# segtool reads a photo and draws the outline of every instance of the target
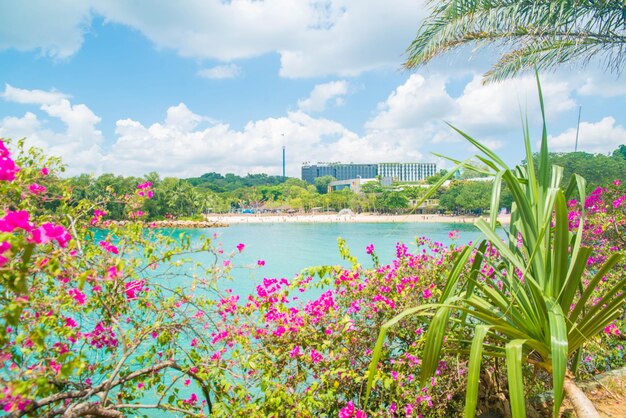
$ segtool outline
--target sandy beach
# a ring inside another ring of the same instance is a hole
[[[329,214],[324,214],[215,214],[207,215],[207,221],[222,224],[268,223],[377,223],[416,223],[420,222],[447,223],[472,223],[479,218],[473,216],[459,216],[404,214],[402,215],[388,215],[364,213],[349,215],[340,215],[335,213]],[[499,215],[498,218],[501,223],[507,223],[511,220],[509,215]]]

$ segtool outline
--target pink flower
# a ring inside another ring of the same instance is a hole
[[[241,243],[239,243],[236,247],[239,252],[242,252],[245,247],[245,244]]]
[[[38,195],[46,192],[47,188],[43,186],[36,183],[34,183],[29,186],[29,191],[33,194]]]
[[[621,181],[618,179],[616,179],[613,183],[613,185],[618,186],[622,185],[621,184]]]
[[[86,295],[83,293],[77,288],[73,288],[68,291],[68,294],[75,300],[78,305],[84,305],[86,301]]]
[[[84,334],[85,338],[90,339],[90,344],[98,348],[105,348],[103,347],[112,348],[117,347],[119,342],[115,337],[117,336],[113,332],[111,327],[106,327],[103,322],[97,324],[92,332]]]
[[[1,255],[11,249],[11,244],[8,242],[4,241],[0,243],[0,267],[1,267],[8,263],[9,260],[5,257]]]
[[[422,291],[423,298],[428,299],[432,297],[433,295],[433,294],[430,288],[427,288]]]
[[[115,254],[118,254],[118,248],[112,244],[106,241],[101,241],[100,240],[99,245],[103,248],[108,252]]]
[[[138,188],[137,195],[141,197],[146,197],[149,199],[153,197],[153,191],[151,190],[152,186],[152,182],[147,182],[139,184],[138,183],[137,190]]]
[[[370,244],[366,246],[366,252],[369,256],[370,255],[374,252],[375,249],[373,244]]]
[[[51,360],[50,363],[50,368],[54,370],[57,373],[59,373],[61,368],[61,365],[56,362],[55,360]]]
[[[184,400],[184,403],[194,406],[197,403],[198,399],[197,395],[194,393],[192,393],[190,397],[188,399]]]
[[[295,346],[290,352],[289,354],[291,358],[296,358],[300,356],[301,355],[300,348],[299,346]]]
[[[604,329],[604,333],[607,335],[618,335],[620,334],[620,330],[613,322],[606,327]]]
[[[72,238],[71,236],[63,226],[57,225],[50,223],[44,223],[39,227],[31,231],[32,241],[38,244],[44,244],[54,240],[56,240],[61,247],[65,248],[67,244]]]
[[[344,408],[341,409],[338,416],[340,418],[349,418],[353,417],[358,418],[367,418],[367,417],[364,411],[355,408],[355,407],[352,401],[349,401]]]
[[[352,401],[349,401],[345,407],[340,410],[339,414],[339,418],[349,418],[353,416],[355,410],[354,405]]]
[[[10,157],[10,153],[6,147],[5,148],[4,142],[0,140],[0,180],[5,181],[13,181],[20,169]]]
[[[95,211],[94,209],[93,217],[90,221],[90,223],[93,227],[94,226],[99,223],[101,219],[105,216],[106,216],[106,212],[96,209]]]
[[[314,349],[312,349],[310,354],[311,360],[314,364],[316,364],[323,360],[323,356],[318,352]]]
[[[129,218],[132,219],[139,218],[143,216],[144,216],[145,213],[142,211],[138,211],[134,212],[130,212],[128,215]]]
[[[107,270],[107,274],[106,278],[110,280],[114,279],[120,276],[120,271],[119,273],[116,267],[117,266],[112,266]]]
[[[257,263],[258,266],[264,266],[265,264],[265,260],[258,260]]]
[[[26,231],[31,231],[33,227],[29,220],[29,213],[23,209],[19,211],[9,211],[4,217],[0,219],[0,232],[13,232],[15,229],[20,228]]]
[[[133,300],[137,299],[137,294],[142,291],[143,291],[143,286],[145,282],[142,280],[140,281],[132,281],[125,284],[125,290],[126,296],[128,300]]]
[[[453,230],[455,231],[450,231],[448,234],[448,238],[451,239],[455,239],[459,238],[460,231],[458,230]]]
[[[77,325],[76,321],[73,318],[68,317],[64,318],[65,326],[65,327],[70,328],[75,328]]]
[[[140,389],[144,388],[145,384],[143,382],[140,382],[137,384],[137,388]]]
[[[191,341],[190,345],[191,347],[195,347],[198,343],[198,340],[195,338],[194,337]]]
[[[40,171],[40,174],[44,176],[47,176],[49,173],[49,169],[47,167],[43,167]]]

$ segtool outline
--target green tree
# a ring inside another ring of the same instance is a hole
[[[621,158],[626,160],[626,145],[622,144],[617,148],[617,149],[613,151],[612,156],[613,154],[613,157]]]
[[[436,184],[443,176],[447,174],[447,170],[443,169],[442,168],[439,172],[434,175],[427,178],[426,179],[426,183],[429,184]]]
[[[619,157],[603,155],[604,154],[591,154],[583,152],[573,152],[569,153],[551,153],[549,159],[551,163],[563,167],[565,180],[575,173],[585,178],[587,182],[587,189],[591,190],[599,186],[605,186],[616,179],[624,180],[626,169],[626,159]],[[535,163],[538,163],[538,155],[534,155]]]
[[[316,177],[314,180],[314,184],[319,194],[325,194],[328,192],[328,188],[330,183],[336,180],[333,176],[327,175],[326,176]]]
[[[459,184],[460,188],[459,193],[455,199],[457,206],[461,209],[467,212],[480,213],[489,209],[491,196],[492,182],[476,181],[466,181]]]
[[[485,82],[497,81],[517,75],[521,71],[534,68],[548,69],[572,60],[579,60],[585,63],[592,58],[600,57],[609,69],[619,72],[626,60],[626,26],[624,22],[624,0],[606,0],[508,1],[446,0],[431,2],[433,9],[431,14],[422,24],[415,39],[408,48],[408,57],[404,65],[409,69],[425,64],[438,55],[466,44],[497,45],[504,51],[497,62],[485,75]]]

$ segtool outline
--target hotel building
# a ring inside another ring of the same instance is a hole
[[[436,174],[437,169],[435,163],[388,163],[366,164],[344,164],[336,162],[337,163],[324,163],[310,164],[306,163],[302,165],[301,179],[313,185],[315,178],[329,175],[338,180],[347,180],[359,178],[368,179],[379,178],[389,178],[397,182],[413,182],[421,180]]]

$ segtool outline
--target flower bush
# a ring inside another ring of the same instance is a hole
[[[215,382],[224,377],[221,369],[199,370],[193,366],[196,358],[206,356],[193,341],[204,339],[211,328],[206,319],[217,315],[219,294],[214,285],[216,279],[229,273],[217,264],[217,252],[207,239],[192,246],[187,238],[176,239],[153,230],[146,231],[139,223],[129,223],[122,227],[106,222],[105,202],[77,201],[57,174],[61,168],[56,160],[46,158],[36,151],[25,151],[19,142],[14,158],[3,140],[0,144],[0,290],[0,351],[1,373],[0,409],[12,416],[49,414],[122,416],[147,404],[151,407],[193,415],[209,411]],[[126,200],[130,208],[140,208],[143,199],[151,198],[150,183],[142,183],[134,196],[111,197]],[[199,252],[207,254],[214,262],[203,268],[191,262],[190,255]],[[194,386],[183,384],[188,379]]]
[[[362,250],[369,256],[368,266],[359,263],[341,239],[338,245],[345,265],[311,268],[293,277],[261,278],[253,294],[236,294],[228,288],[237,256],[247,250],[243,242],[228,252],[216,245],[213,237],[192,243],[187,236],[173,237],[166,232],[144,227],[142,208],[153,195],[151,182],[139,182],[135,193],[110,197],[111,201],[124,202],[129,223],[109,223],[107,212],[110,202],[77,198],[58,175],[62,167],[58,161],[4,140],[0,147],[0,409],[11,416],[36,415],[94,415],[121,416],[138,413],[149,414],[153,408],[190,416],[405,417],[455,417],[463,407],[468,365],[459,353],[469,347],[463,339],[446,341],[449,347],[429,381],[420,385],[421,357],[430,320],[428,316],[406,316],[391,330],[377,366],[368,405],[364,405],[368,368],[381,325],[410,307],[436,302],[442,297],[442,284],[465,248],[418,238],[412,247],[398,242],[395,259],[381,263],[372,244]],[[584,203],[570,202],[570,227],[575,229],[582,209],[587,211],[584,240],[598,254],[589,263],[599,262],[624,247],[626,198],[619,180],[611,188],[596,190]],[[579,358],[586,374],[624,366],[622,338],[625,331],[623,317],[608,326],[599,338],[587,343]],[[484,249],[477,280],[489,286],[502,287],[494,274],[500,256],[494,247]],[[600,286],[610,287],[622,276],[624,265],[608,274]],[[485,377],[502,378],[497,362],[484,362]],[[266,261],[258,260],[255,268],[262,272]],[[459,239],[458,231],[450,231],[450,238]],[[475,259],[470,256],[467,271]]]

